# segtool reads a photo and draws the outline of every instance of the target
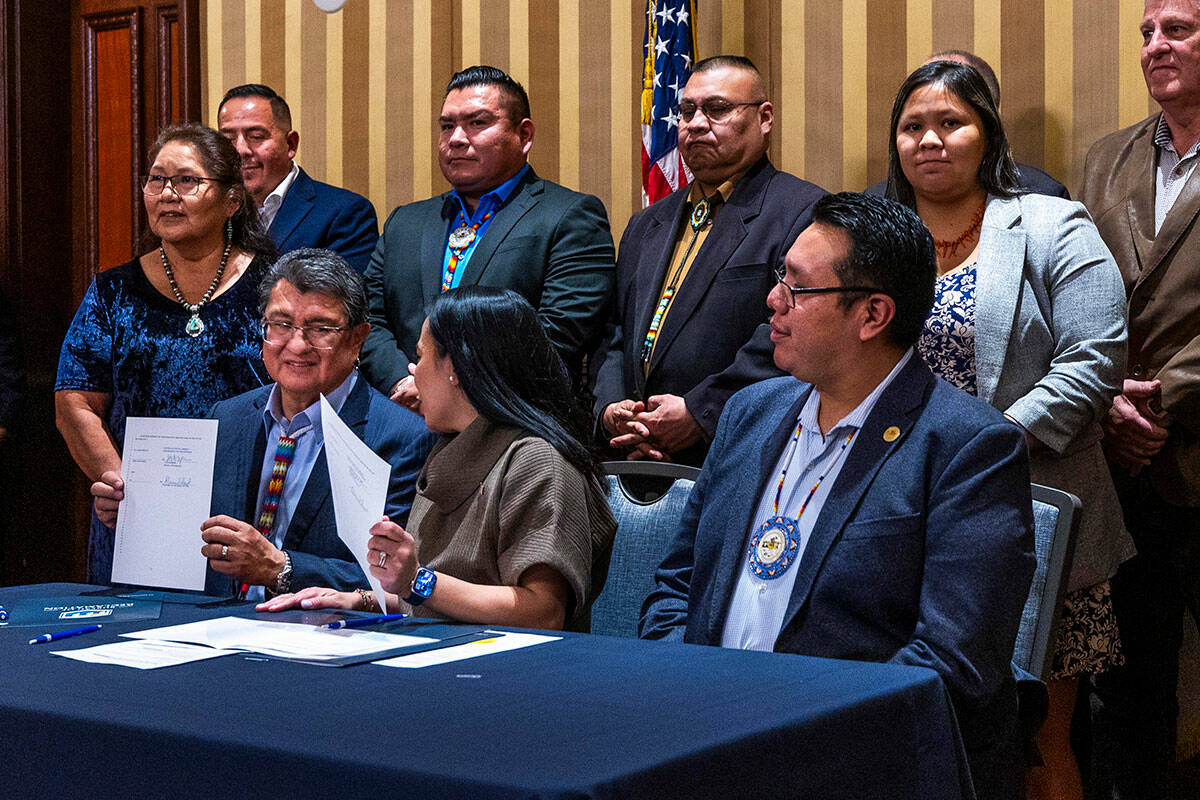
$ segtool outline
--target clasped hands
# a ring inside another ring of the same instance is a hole
[[[1159,405],[1161,401],[1161,384],[1159,380],[1141,381],[1126,379],[1123,384],[1122,393],[1115,398],[1112,406],[1101,422],[1104,433],[1103,446],[1108,458],[1134,476],[1150,463],[1150,459],[1160,451],[1168,437],[1169,418]]]
[[[628,399],[613,403],[605,407],[602,417],[602,425],[612,437],[609,442],[611,447],[627,451],[626,459],[666,461],[670,460],[670,454],[683,449],[700,440],[702,436],[701,429],[688,410],[683,397],[669,394],[650,396],[645,402]]]

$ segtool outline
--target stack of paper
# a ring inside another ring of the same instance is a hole
[[[223,650],[252,652],[274,657],[315,661],[367,656],[404,647],[431,643],[438,640],[426,637],[347,629],[336,630],[291,623],[262,621],[236,617],[224,617],[144,631],[121,634],[126,638],[178,642],[202,645]]]

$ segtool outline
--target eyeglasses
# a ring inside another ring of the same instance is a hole
[[[262,337],[265,342],[277,346],[284,346],[290,343],[295,333],[299,331],[304,342],[314,349],[323,350],[333,349],[336,345],[342,332],[349,330],[349,326],[319,326],[307,327],[263,319],[261,323]]]
[[[848,293],[855,292],[872,294],[877,293],[884,293],[879,289],[874,287],[858,286],[812,287],[793,287],[785,282],[786,274],[785,269],[782,265],[775,268],[774,273],[779,285],[789,292],[789,306],[795,309],[797,296],[836,293]]]
[[[703,100],[700,104],[689,101],[682,101],[679,105],[680,118],[685,122],[690,122],[699,110],[710,122],[719,123],[728,120],[740,108],[751,106],[760,106],[768,101],[760,101],[733,103],[720,99]]]
[[[168,184],[178,196],[190,196],[196,194],[205,181],[221,183],[218,179],[200,176],[186,175],[167,176],[163,175],[151,175],[143,177],[142,188],[145,195],[154,196],[160,195]]]

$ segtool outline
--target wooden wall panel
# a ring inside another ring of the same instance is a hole
[[[133,202],[137,191],[137,176],[143,173],[142,109],[141,14],[137,8],[122,12],[94,14],[82,16],[84,72],[89,78],[83,92],[83,110],[85,143],[84,172],[87,195],[84,203],[87,250],[85,269],[78,274],[80,294],[101,266],[111,266],[129,260],[139,229],[139,208]]]
[[[203,0],[206,98],[203,119],[212,120],[221,91],[236,82],[261,80],[275,87],[304,112],[297,117],[302,143],[298,159],[310,173],[368,195],[383,217],[397,204],[425,197],[446,187],[435,165],[433,127],[445,81],[455,69],[482,61],[511,71],[529,89],[537,131],[531,160],[541,174],[599,195],[608,206],[616,235],[639,203],[638,98],[644,18],[641,0],[350,0],[340,14],[324,15],[307,0]],[[907,73],[936,49],[973,49],[991,62],[1003,85],[1002,112],[1018,159],[1044,166],[1071,187],[1077,184],[1087,146],[1104,134],[1151,112],[1137,62],[1141,0],[699,0],[696,20],[699,58],[727,51],[750,56],[765,74],[778,117],[769,152],[778,165],[833,190],[860,188],[886,176],[887,133],[892,95]]]

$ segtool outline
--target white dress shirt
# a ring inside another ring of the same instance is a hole
[[[258,209],[264,230],[269,229],[281,205],[288,190],[298,175],[299,171],[298,165],[293,161],[291,170],[285,177],[265,199],[262,207]]]

